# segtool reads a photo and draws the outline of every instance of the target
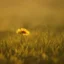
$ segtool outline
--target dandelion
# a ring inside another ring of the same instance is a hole
[[[17,29],[16,33],[19,34],[26,35],[26,36],[30,34],[30,33],[27,29],[23,28],[19,28],[21,29]]]

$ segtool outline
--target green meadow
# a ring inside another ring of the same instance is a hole
[[[62,29],[61,29],[57,27],[58,28],[50,27],[45,27],[47,28],[42,28],[38,29],[40,28],[36,29],[37,28],[33,29],[27,29],[30,31],[30,35],[26,36],[24,36],[21,34],[16,34],[16,31],[1,31],[0,34],[0,64],[63,64],[64,62],[64,32],[63,28],[64,28],[63,26]]]

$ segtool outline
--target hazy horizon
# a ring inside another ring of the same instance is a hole
[[[0,30],[12,29],[16,28],[23,27],[23,25],[24,23],[30,26],[34,26],[33,27],[42,24],[40,25],[44,25],[48,24],[53,25],[51,24],[56,25],[63,24],[64,22],[64,1],[62,0],[0,0]]]

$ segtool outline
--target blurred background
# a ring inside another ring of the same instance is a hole
[[[29,28],[34,28],[38,26],[48,26],[46,25],[54,26],[58,26],[62,25],[60,26],[64,25],[64,0],[0,0],[0,31],[9,30],[14,30],[21,27],[27,27],[25,28],[31,27]]]

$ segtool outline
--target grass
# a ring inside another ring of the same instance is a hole
[[[37,30],[39,29],[35,30],[32,30],[30,35],[28,36],[24,36],[17,34],[13,32],[6,31],[4,32],[0,32],[0,36],[1,34],[0,39],[0,63],[3,64],[64,64],[64,31],[58,31],[54,29],[49,29],[48,31],[48,27],[46,30],[41,30],[43,29]]]

